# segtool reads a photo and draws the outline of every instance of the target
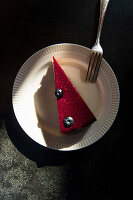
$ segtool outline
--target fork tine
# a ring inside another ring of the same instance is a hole
[[[98,57],[99,53],[97,52],[95,52],[93,56],[94,58],[93,65],[92,63],[91,71],[88,78],[88,81],[92,82],[92,81],[94,74],[95,68],[97,64]]]
[[[91,52],[89,63],[86,77],[86,80],[88,80],[88,76],[90,72],[92,65],[92,60],[94,52]]]
[[[99,53],[97,62],[94,73],[93,77],[92,82],[96,82],[97,77],[101,63],[102,59],[102,55],[103,54]]]
[[[102,54],[96,51],[94,52],[95,51],[91,51],[91,54],[89,64],[87,73],[86,77],[86,81],[87,80],[90,82],[95,82],[97,77],[98,73],[102,58]]]
[[[89,63],[88,70],[86,78],[87,81],[90,81],[91,80],[91,76],[93,73],[93,67],[94,67],[97,55],[97,52],[91,51],[91,55]]]

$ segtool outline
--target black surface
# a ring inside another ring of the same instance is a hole
[[[95,0],[76,1],[56,0],[58,1],[35,0],[2,0],[0,3],[0,92],[0,154],[1,158],[0,171],[1,176],[0,191],[0,200],[43,199],[75,199],[96,199],[101,200],[106,199],[110,200],[125,197],[127,200],[132,190],[131,174],[132,176],[132,141],[131,137],[132,133],[132,97],[131,97],[133,81],[132,75],[133,29],[133,0],[111,0],[106,15],[101,37],[101,44],[104,50],[104,57],[111,66],[117,77],[120,89],[121,98],[119,112],[113,125],[106,135],[96,143],[87,148],[78,151],[70,152],[60,152],[47,149],[37,144],[26,135],[19,126],[15,118],[12,110],[11,99],[12,88],[15,77],[18,71],[27,58],[40,49],[53,44],[65,42],[80,44],[90,48],[94,44],[97,27],[99,11],[99,1]],[[15,178],[16,169],[21,171]],[[9,160],[13,155],[14,162]],[[2,121],[5,122],[5,127],[2,126]],[[33,174],[30,180],[30,174]],[[14,176],[10,176],[13,172]],[[37,165],[32,164],[37,162]],[[21,182],[26,183],[21,185]]]

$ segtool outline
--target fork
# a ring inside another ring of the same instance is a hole
[[[100,0],[100,10],[99,23],[98,28],[96,41],[93,47],[91,48],[90,57],[88,68],[86,76],[86,80],[90,82],[96,82],[97,78],[97,77],[101,63],[102,60],[103,50],[100,44],[100,37],[103,24],[104,18],[107,8],[109,1],[110,0]]]

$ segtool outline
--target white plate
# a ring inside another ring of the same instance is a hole
[[[90,49],[76,44],[67,44],[58,44],[47,47],[37,52],[26,61],[19,71],[17,75],[14,83],[12,96],[14,112],[19,123],[22,128],[28,136],[41,145],[54,149],[65,150],[76,150],[90,145],[102,137],[108,130],[111,126],[116,116],[119,105],[119,87],[115,76],[109,64],[103,59],[98,77],[97,82],[92,84],[85,82],[85,77],[87,70],[90,52]],[[64,134],[60,133],[59,128],[57,110],[55,98],[53,94],[54,90],[54,81],[51,61],[54,56],[56,58],[82,97],[95,115],[97,119],[91,126],[80,130],[70,134]]]

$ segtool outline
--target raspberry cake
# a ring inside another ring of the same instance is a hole
[[[65,73],[55,58],[53,56],[54,79],[55,77],[55,95],[57,99],[57,104],[59,121],[60,129],[62,133],[73,131],[77,129],[82,128],[91,124],[95,121],[96,121],[96,118],[83,99],[78,92]]]

